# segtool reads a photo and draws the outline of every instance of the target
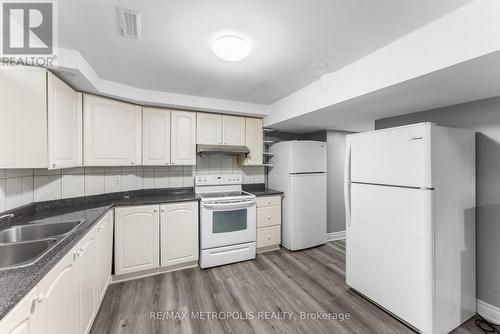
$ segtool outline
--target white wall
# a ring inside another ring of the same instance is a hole
[[[327,178],[327,190],[328,206],[327,210],[328,218],[328,233],[335,232],[345,231],[345,214],[344,191],[344,182],[346,142],[346,135],[350,134],[350,132],[337,131],[327,131],[327,154],[328,158],[327,163],[327,169],[328,173]]]
[[[243,174],[243,183],[247,184],[258,183],[264,183],[264,167],[247,166],[243,167],[238,165],[234,157],[224,156],[213,156],[208,158],[198,158],[197,166],[148,167],[144,166],[130,167],[100,167],[74,168],[61,170],[31,169],[0,169],[0,212],[24,205],[33,202],[125,191],[144,189],[178,187],[194,187],[194,175],[223,174]]]

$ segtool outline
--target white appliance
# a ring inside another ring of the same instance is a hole
[[[255,195],[242,191],[241,175],[209,175],[195,177],[195,192],[201,198],[200,213],[200,226],[201,242],[200,267],[205,268],[252,259],[256,257],[256,200]]]
[[[349,135],[347,141],[345,180],[346,217],[346,281],[349,286],[423,333],[448,333],[473,316],[476,312],[475,261],[475,134],[468,131],[437,126],[430,123],[422,123],[413,125]]]
[[[289,250],[298,250],[320,245],[326,242],[327,224],[326,191],[326,143],[314,141],[287,141],[273,144],[269,150],[272,154],[272,162],[273,166],[268,173],[268,182],[270,187],[284,192],[283,207],[282,238],[282,245]]]

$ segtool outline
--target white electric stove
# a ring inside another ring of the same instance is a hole
[[[195,192],[201,198],[200,213],[200,236],[201,241],[200,254],[200,268],[206,268],[252,259],[256,257],[256,199],[254,195],[243,191],[241,183],[242,177],[238,175],[209,175],[195,177]]]

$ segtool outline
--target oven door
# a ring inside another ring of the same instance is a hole
[[[234,201],[218,201],[217,203],[209,202],[202,203],[201,214],[201,248],[205,249],[243,243],[252,242],[256,240],[256,203],[253,198],[252,200]]]

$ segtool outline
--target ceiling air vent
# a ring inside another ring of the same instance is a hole
[[[141,22],[141,18],[140,13],[129,9],[118,7],[119,14],[120,26],[120,31],[123,36],[128,38],[139,39],[141,38],[141,32],[140,28]]]

